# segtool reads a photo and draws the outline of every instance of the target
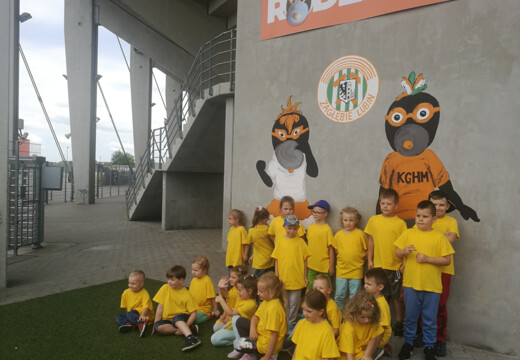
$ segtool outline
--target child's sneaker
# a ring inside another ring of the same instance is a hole
[[[232,359],[236,359],[241,357],[244,355],[236,350],[234,350],[228,354],[227,357],[228,358]]]
[[[183,346],[181,350],[184,351],[186,351],[194,348],[200,345],[201,343],[201,342],[197,337],[193,335],[189,335],[187,338],[185,345]]]
[[[385,352],[383,348],[377,348],[374,352],[372,356],[373,360],[377,360],[383,357],[385,353]]]
[[[397,320],[394,324],[394,328],[393,331],[394,337],[399,338],[403,338],[404,336],[404,326],[403,322],[397,322]]]
[[[146,322],[139,321],[137,325],[138,326],[139,336],[141,338],[143,337],[145,332],[146,326]]]
[[[447,356],[447,354],[446,343],[441,341],[437,341],[435,345],[435,355],[439,357],[443,357]]]
[[[120,334],[121,333],[127,333],[132,331],[132,324],[128,323],[126,323],[126,324],[119,327]]]
[[[245,354],[239,359],[242,360],[257,360],[256,356],[255,356],[251,354]]]
[[[399,353],[399,360],[405,360],[410,359],[410,358],[413,353],[413,346],[405,342],[402,347]]]
[[[435,356],[435,351],[433,347],[429,346],[427,347],[425,347],[424,350],[425,360],[437,360],[437,358]]]

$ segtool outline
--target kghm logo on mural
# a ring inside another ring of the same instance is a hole
[[[329,119],[338,123],[348,123],[358,120],[369,112],[375,103],[379,89],[379,79],[378,74],[374,66],[366,59],[360,56],[353,55],[349,55],[340,58],[331,63],[325,70],[319,80],[317,94],[318,104],[323,114]]]

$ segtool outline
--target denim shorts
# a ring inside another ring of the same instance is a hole
[[[174,316],[171,321],[167,320],[160,320],[155,323],[153,327],[156,332],[158,328],[158,327],[164,325],[168,324],[174,326],[172,327],[177,328],[174,324],[178,321],[182,321],[187,322],[190,316],[189,314],[179,314],[175,316]]]

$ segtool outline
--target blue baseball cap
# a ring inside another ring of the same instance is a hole
[[[308,209],[312,209],[315,207],[319,207],[324,209],[328,212],[330,212],[330,206],[328,202],[324,200],[320,200],[315,203],[315,204],[308,206]]]
[[[299,226],[300,224],[300,222],[297,216],[295,215],[288,215],[284,220],[284,225],[290,226],[293,225]]]

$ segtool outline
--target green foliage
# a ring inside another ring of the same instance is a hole
[[[117,150],[113,152],[112,157],[111,163],[114,165],[130,165],[132,168],[135,167],[135,160],[134,156],[128,153],[126,153],[126,158],[125,155],[122,151]]]
[[[114,317],[125,310],[119,309],[121,293],[128,287],[127,279],[119,281],[61,293],[17,303],[0,306],[2,316],[3,330],[0,337],[0,359],[174,359],[192,360],[197,359],[225,359],[233,347],[215,347],[211,345],[210,338],[213,333],[212,329],[215,319],[200,325],[200,337],[202,345],[184,354],[181,350],[186,338],[179,336],[171,336],[151,335],[151,326],[146,329],[146,336],[139,338],[137,331],[126,334],[120,334]],[[146,279],[145,287],[152,297],[164,283],[156,280]],[[280,355],[279,360],[290,358],[285,354]]]

